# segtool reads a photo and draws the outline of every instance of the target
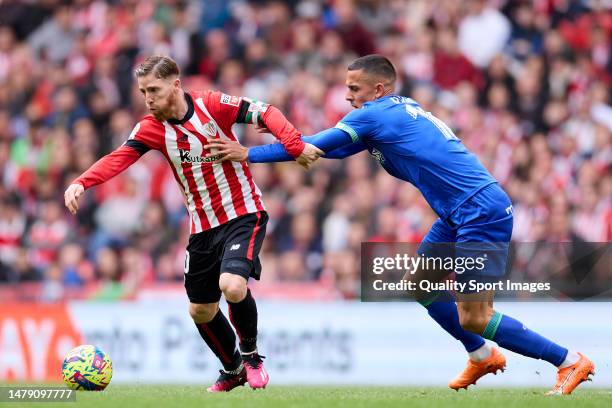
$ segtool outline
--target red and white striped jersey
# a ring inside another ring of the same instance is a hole
[[[242,215],[264,210],[261,192],[254,182],[247,164],[234,162],[215,163],[215,158],[204,158],[209,152],[203,146],[207,144],[207,139],[218,138],[237,140],[230,129],[237,116],[241,98],[226,98],[228,102],[223,104],[223,95],[219,92],[194,93],[187,94],[193,99],[185,122],[169,121],[161,122],[148,116],[138,123],[130,136],[131,140],[140,141],[148,147],[162,152],[168,161],[181,190],[184,194],[191,221],[191,233],[197,233],[220,225]]]
[[[261,192],[254,181],[247,163],[227,161],[217,164],[217,157],[206,158],[208,151],[204,148],[208,139],[217,138],[236,140],[231,128],[239,116],[251,118],[257,116],[260,123],[265,124],[285,145],[293,148],[295,154],[299,155],[301,144],[300,135],[278,110],[267,116],[266,111],[273,107],[244,98],[226,95],[218,91],[184,92],[189,111],[182,120],[159,121],[151,115],[145,116],[135,127],[126,143],[118,149],[101,159],[75,181],[83,185],[85,189],[105,181],[122,171],[137,160],[143,154],[149,150],[158,150],[165,156],[183,193],[190,218],[192,234],[210,229],[243,215],[265,210]]]

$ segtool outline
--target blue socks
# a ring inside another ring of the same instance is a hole
[[[547,339],[525,327],[522,323],[510,317],[495,311],[491,319],[483,332],[483,337],[495,341],[499,346],[520,354],[530,357],[547,361],[556,366],[561,365],[567,356],[568,350]]]
[[[439,300],[426,304],[428,303],[423,304],[428,311],[428,313],[439,325],[456,339],[460,341],[464,346],[467,352],[471,352],[481,347],[486,342],[481,336],[463,329],[460,323],[456,304],[450,300]]]
[[[428,310],[428,314],[445,330],[464,345],[467,352],[472,352],[482,346],[486,339],[492,340],[502,347],[525,356],[545,360],[556,366],[561,366],[569,351],[535,332],[527,328],[519,321],[495,311],[492,317],[481,336],[463,329],[460,323],[456,304],[450,300],[433,299],[436,301],[422,302],[423,306]]]

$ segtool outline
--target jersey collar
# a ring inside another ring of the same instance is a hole
[[[377,103],[387,99],[388,98],[393,97],[398,95],[395,94],[390,94],[379,98],[372,101],[365,102],[363,105],[364,106],[371,104]]]
[[[194,106],[193,101],[191,96],[188,92],[184,92],[184,95],[186,103],[187,103],[188,109],[185,115],[181,120],[172,118],[167,120],[168,123],[176,125],[181,125],[188,121],[192,116],[194,113]]]

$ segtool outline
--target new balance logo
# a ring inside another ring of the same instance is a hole
[[[239,249],[241,245],[239,244],[233,244],[230,249],[230,251],[238,250]]]
[[[511,205],[505,209],[505,211],[508,215],[513,214],[513,206]]]

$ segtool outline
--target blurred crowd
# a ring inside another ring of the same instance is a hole
[[[197,0],[53,0],[27,1],[5,0],[0,6],[0,283],[38,282],[41,299],[54,300],[85,287],[96,287],[94,298],[131,297],[138,289],[161,282],[182,283],[188,224],[182,198],[163,156],[149,152],[122,175],[85,193],[75,218],[63,207],[63,192],[69,183],[99,158],[124,142],[146,109],[135,85],[132,70],[139,61],[152,54],[170,55],[180,64],[185,89],[218,89],[228,94],[252,97],[278,106],[302,133],[310,134],[332,126],[351,109],[344,99],[346,67],[355,57],[376,52],[391,58],[399,74],[398,93],[414,98],[426,109],[445,121],[501,183],[514,201],[514,240],[524,242],[610,241],[612,237],[612,87],[612,13],[606,0],[297,0],[291,1]],[[251,165],[271,218],[261,258],[264,266],[261,287],[293,282],[332,287],[341,297],[352,298],[359,296],[360,244],[369,241],[419,241],[437,218],[416,189],[389,176],[365,152],[342,161],[321,159],[309,173],[293,163]],[[234,130],[245,146],[274,142],[274,138],[238,124]]]

